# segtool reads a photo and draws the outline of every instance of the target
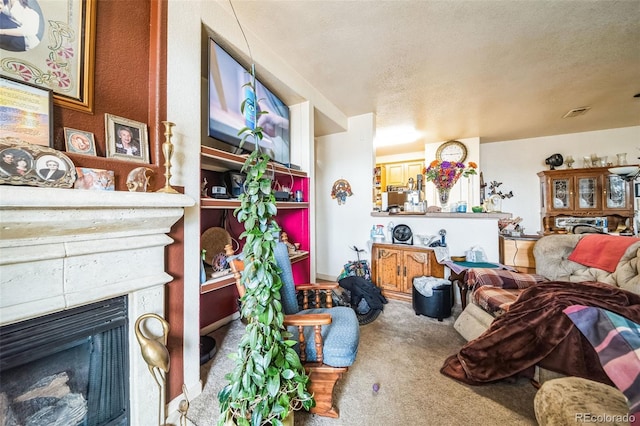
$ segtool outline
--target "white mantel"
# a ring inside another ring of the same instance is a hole
[[[94,191],[29,187],[0,186],[0,326],[101,300],[124,295],[128,295],[131,425],[157,425],[158,397],[157,387],[140,354],[134,331],[135,320],[142,314],[151,312],[164,316],[164,285],[173,279],[165,271],[165,247],[174,241],[167,235],[173,225],[182,217],[184,208],[195,204],[193,199],[181,194]]]

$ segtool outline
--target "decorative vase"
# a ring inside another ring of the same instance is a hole
[[[450,188],[438,188],[439,201],[442,209],[445,210],[448,206],[449,197],[450,193]]]

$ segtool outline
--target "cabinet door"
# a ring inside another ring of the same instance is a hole
[[[386,181],[386,185],[399,186],[405,186],[407,179],[405,175],[405,165],[400,163],[396,164],[390,164],[386,165],[386,175],[387,177]]]
[[[575,193],[576,195],[575,210],[601,210],[602,206],[601,196],[602,190],[600,180],[600,176],[596,175],[577,175],[575,178]]]
[[[417,175],[421,175],[423,171],[424,166],[424,162],[411,162],[413,163],[408,163],[406,166],[406,180],[407,180],[411,177],[413,177],[415,182],[417,179]]]
[[[632,208],[630,189],[630,183],[625,181],[619,175],[607,175],[605,178],[604,201],[605,209],[612,210],[628,210]]]
[[[401,269],[402,267],[402,251],[398,250],[382,248],[377,248],[376,271],[376,284],[383,289],[394,291],[402,291]]]
[[[403,287],[402,291],[408,293],[412,292],[413,279],[416,277],[425,276],[431,276],[429,261],[429,254],[424,252],[419,252],[405,251],[403,258]]]
[[[559,210],[573,210],[571,193],[572,181],[570,177],[564,177],[562,178],[552,178],[550,181],[551,185],[551,189],[550,193],[551,197],[551,202],[548,209]]]

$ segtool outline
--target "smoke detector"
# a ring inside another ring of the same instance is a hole
[[[571,118],[579,116],[584,114],[589,111],[592,107],[584,106],[586,107],[581,107],[570,110],[562,117],[564,118]]]

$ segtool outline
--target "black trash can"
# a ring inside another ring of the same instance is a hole
[[[412,304],[416,315],[424,315],[429,317],[436,318],[440,321],[451,316],[451,295],[452,287],[450,283],[448,284],[442,284],[432,288],[432,296],[428,297],[421,294],[413,285]]]

